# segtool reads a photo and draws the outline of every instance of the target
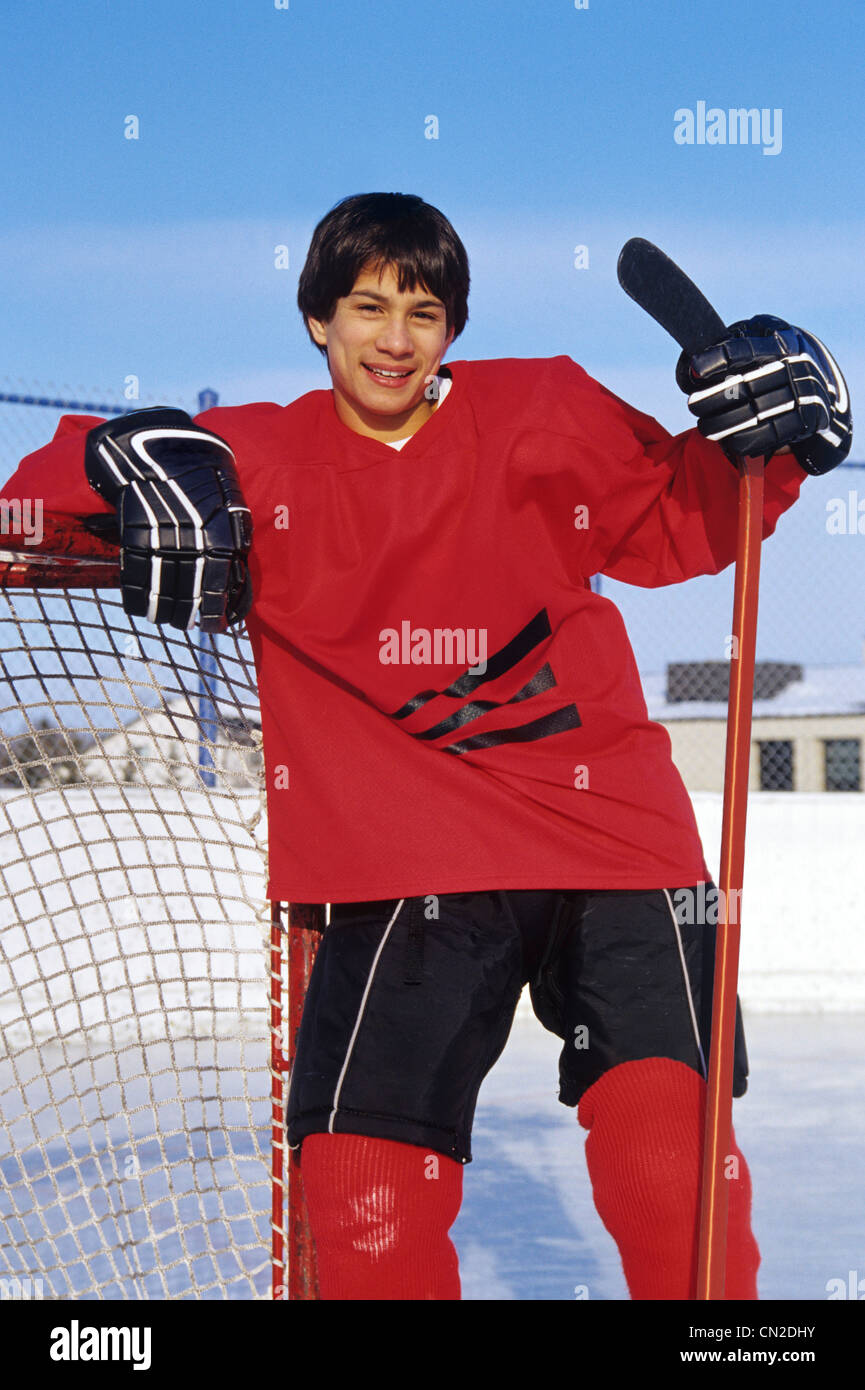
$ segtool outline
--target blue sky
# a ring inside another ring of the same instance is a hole
[[[342,195],[374,189],[412,190],[444,210],[468,246],[473,278],[469,326],[450,354],[455,357],[544,356],[566,351],[614,389],[676,431],[692,423],[673,379],[675,347],[617,288],[614,265],[622,242],[635,233],[656,241],[690,272],[728,320],[762,311],[779,313],[823,336],[847,372],[855,407],[863,377],[865,183],[861,73],[865,19],[860,8],[829,0],[819,10],[781,0],[732,0],[724,6],[596,0],[580,11],[571,0],[445,0],[435,5],[389,0],[290,0],[286,10],[271,1],[83,0],[74,6],[47,0],[6,17],[0,114],[4,155],[0,179],[0,390],[56,385],[118,399],[129,374],[139,377],[142,398],[188,399],[203,385],[219,390],[222,402],[290,398],[328,381],[294,308],[295,285],[314,223]],[[762,145],[676,144],[674,112],[702,103],[725,110],[743,107],[782,113],[780,151],[764,155]],[[865,627],[854,606],[837,641],[814,616],[807,637],[814,660],[858,660]],[[865,536],[832,551],[844,590],[860,591]],[[274,246],[289,246],[289,270],[274,268]],[[589,268],[574,268],[574,246],[588,246]],[[123,136],[129,115],[139,118],[139,139]],[[438,139],[424,137],[430,115],[438,120]],[[823,479],[826,498],[840,489]]]

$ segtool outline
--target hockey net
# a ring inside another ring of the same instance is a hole
[[[283,1226],[279,1060],[287,1045],[279,1003],[285,958],[267,901],[261,743],[254,667],[246,636],[235,629],[217,638],[152,626],[125,615],[116,586],[116,563],[96,545],[92,561],[5,553],[0,558],[0,1294],[61,1299],[266,1298],[275,1291]]]

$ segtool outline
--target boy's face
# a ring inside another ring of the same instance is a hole
[[[350,294],[338,300],[330,321],[309,320],[310,330],[316,343],[326,347],[337,413],[342,421],[359,434],[385,441],[399,439],[415,432],[432,414],[434,403],[425,392],[454,336],[447,327],[445,305],[422,287],[400,293],[394,268],[387,264],[380,272],[368,266],[361,270]]]

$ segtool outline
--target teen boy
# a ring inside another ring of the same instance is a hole
[[[323,1298],[458,1299],[458,1264],[448,1233],[458,1211],[478,1087],[503,1047],[525,982],[542,1023],[561,1037],[560,1099],[579,1111],[596,1208],[617,1243],[633,1299],[692,1297],[713,954],[712,927],[677,921],[675,891],[709,880],[688,795],[671,761],[668,735],[648,719],[633,656],[618,610],[589,585],[594,573],[650,587],[722,570],[735,554],[736,473],[720,444],[767,456],[764,535],[796,497],[806,472],[827,472],[850,448],[850,415],[843,378],[814,337],[768,317],[735,324],[722,344],[677,369],[701,428],[676,437],[611,394],[568,358],[442,362],[467,320],[468,264],[464,247],[443,215],[411,195],[373,194],[344,199],[316,227],[297,297],[310,337],[326,356],[333,386],[283,407],[265,404],[208,411],[193,424],[181,411],[141,412],[118,421],[65,420],[54,443],[24,462],[9,487],[76,515],[117,510],[128,609],[160,621],[217,628],[246,615],[258,669],[268,793],[271,897],[332,904],[306,1003],[288,1107],[289,1139],[301,1152]],[[726,1297],[755,1298],[759,1254],[751,1229],[748,1166],[733,1142]],[[748,1068],[739,1027],[734,1093],[743,1094]]]

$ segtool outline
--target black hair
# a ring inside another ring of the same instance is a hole
[[[335,205],[316,226],[298,285],[297,303],[313,343],[308,320],[330,321],[338,299],[349,295],[363,267],[381,268],[394,266],[400,293],[422,287],[445,304],[448,327],[458,336],[468,320],[469,265],[466,250],[447,218],[416,195],[395,193],[369,193],[349,196]],[[325,346],[314,344],[326,355]]]

